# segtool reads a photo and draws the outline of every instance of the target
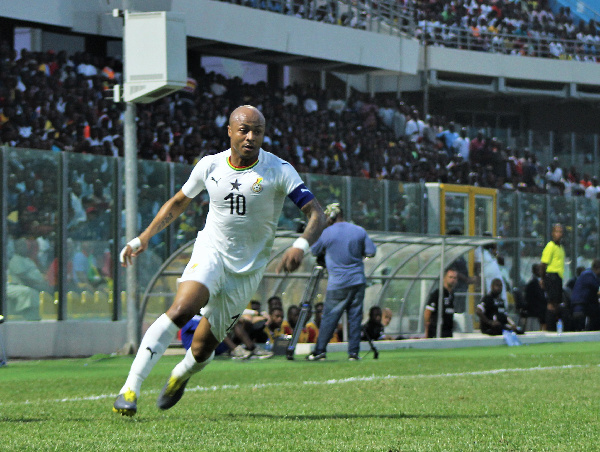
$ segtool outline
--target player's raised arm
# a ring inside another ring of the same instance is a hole
[[[310,253],[310,247],[320,236],[326,225],[326,219],[322,208],[316,199],[314,198],[303,206],[301,210],[306,216],[308,220],[304,232],[284,254],[275,271],[279,274],[282,270],[286,272],[293,272],[299,267],[305,254]]]
[[[161,208],[146,230],[137,237],[128,242],[122,250],[120,254],[120,261],[122,266],[126,267],[132,263],[132,258],[137,256],[147,248],[149,240],[155,235],[164,229],[176,219],[187,207],[193,198],[186,197],[181,190],[167,201]]]

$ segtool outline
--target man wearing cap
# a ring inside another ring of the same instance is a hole
[[[326,356],[326,346],[333,336],[343,312],[347,310],[348,320],[348,355],[350,360],[358,360],[361,334],[361,325],[363,314],[363,304],[366,282],[364,270],[363,258],[375,256],[376,248],[364,228],[344,221],[343,212],[338,202],[327,206],[325,213],[327,220],[327,226],[318,240],[312,245],[311,250],[314,255],[325,254],[325,262],[328,273],[328,281],[326,297],[319,334],[314,352],[307,356],[308,361],[324,360]]]

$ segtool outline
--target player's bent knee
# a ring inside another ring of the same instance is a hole
[[[180,328],[181,328],[190,321],[193,317],[195,315],[191,309],[187,309],[184,307],[172,305],[166,313],[169,318]]]
[[[200,363],[204,363],[208,364],[214,357],[214,349],[211,350],[207,347],[202,347],[196,348],[192,346],[192,354],[196,362]]]
[[[201,308],[205,306],[209,298],[209,291],[203,284],[192,281],[184,281],[179,287],[174,302],[167,312],[168,317],[178,326],[181,327],[187,323],[194,315],[198,314]]]

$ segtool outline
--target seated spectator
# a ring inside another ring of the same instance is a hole
[[[286,335],[293,335],[293,333],[299,320],[300,308],[296,305],[292,305],[288,308],[287,315],[287,320],[284,320],[281,327]],[[301,331],[299,336],[298,343],[311,343],[316,342],[316,336],[314,330],[309,331],[306,326],[312,314],[312,307],[311,307],[306,317],[305,321],[304,326]]]
[[[281,327],[285,334],[292,335],[298,320],[299,319],[300,309],[297,305],[292,305],[288,307],[286,319],[283,320]]]
[[[260,343],[264,343],[268,340],[263,330],[268,319],[268,314],[261,311],[261,303],[257,300],[251,300],[241,316],[240,317],[236,326],[239,325],[244,328],[249,337],[255,342]]]
[[[281,336],[285,335],[283,328],[282,330],[283,317],[284,319],[283,309],[279,307],[273,307],[269,313],[269,318],[264,326],[263,331],[266,338],[265,343],[269,341],[272,345],[276,339]]]
[[[502,291],[502,281],[498,278],[494,278],[491,284],[491,291],[482,298],[480,303],[476,306],[476,313],[479,318],[481,331],[482,333],[490,335],[500,335],[506,330],[517,332],[522,332],[514,322],[506,314],[504,301],[501,297]]]
[[[10,259],[8,265],[7,304],[8,314],[19,316],[26,320],[40,320],[39,305],[39,295],[42,290],[52,294],[52,290],[34,260],[29,257],[27,239],[22,238],[15,241],[14,248],[14,254]]]
[[[104,280],[100,272],[96,256],[94,254],[94,246],[93,242],[87,241],[79,242],[79,249],[74,252],[72,266],[72,280],[76,287],[79,291],[86,290],[92,292],[105,281]]]
[[[263,349],[254,343],[244,332],[242,327],[242,343],[238,344],[231,336],[227,336],[214,352],[218,355],[228,352],[232,359],[240,360],[243,359],[267,359],[272,357],[273,353]],[[191,347],[194,334],[202,316],[197,314],[185,325],[180,329],[180,335],[183,347],[187,350]]]
[[[267,301],[267,305],[269,313],[273,308],[277,307],[283,310],[283,305],[282,301],[280,297],[276,295],[272,295]]]
[[[309,334],[309,341],[316,343],[318,336],[322,318],[324,306],[324,302],[319,302],[314,305],[315,312],[314,313],[314,317],[312,321],[307,323],[306,328]]]

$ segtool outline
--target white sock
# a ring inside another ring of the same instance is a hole
[[[190,347],[187,351],[185,356],[181,362],[177,364],[170,375],[178,378],[184,377],[188,377],[200,371],[210,363],[213,359],[215,355],[213,352],[208,359],[200,363],[196,361],[194,357]]]
[[[142,340],[126,381],[120,393],[124,393],[128,390],[133,390],[139,398],[142,383],[148,375],[153,367],[160,358],[173,339],[179,329],[167,315],[163,314],[149,327]]]

